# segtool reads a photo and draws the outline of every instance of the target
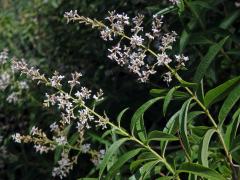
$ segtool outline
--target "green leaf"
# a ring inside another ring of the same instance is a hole
[[[229,15],[227,16],[226,17],[221,23],[220,26],[222,29],[226,29],[236,20],[237,20],[240,15],[240,10],[237,10],[233,12]]]
[[[229,80],[213,89],[209,90],[206,94],[204,99],[204,103],[206,107],[208,107],[215,103],[219,98],[221,98],[225,97],[225,94],[229,94],[228,93],[234,86],[240,82],[240,76],[234,78],[230,80]]]
[[[135,171],[137,167],[138,168],[142,163],[145,163],[149,161],[157,160],[157,158],[155,157],[153,158],[147,158],[139,159],[137,160],[132,162],[130,166],[130,170],[133,171]]]
[[[178,4],[177,5],[179,9],[178,12],[180,16],[184,10],[185,6],[184,5],[184,1],[182,0],[180,0]]]
[[[120,157],[114,164],[110,169],[108,172],[108,173],[105,179],[108,180],[114,179],[112,178],[118,173],[120,168],[129,160],[137,155],[142,149],[143,148],[139,148],[137,149],[132,150],[128,152],[127,152]]]
[[[160,177],[154,180],[171,180],[176,179],[172,176],[163,176],[165,177]]]
[[[208,167],[208,156],[209,152],[208,154],[209,145],[212,135],[217,131],[213,129],[209,129],[204,136],[202,141],[200,145],[199,158],[199,163],[200,161],[202,165]]]
[[[148,136],[148,142],[153,141],[167,141],[165,140],[170,141],[175,141],[179,140],[178,137],[175,136],[167,133],[163,133],[165,132],[155,130],[155,131],[150,132]]]
[[[182,143],[187,154],[186,154],[190,159],[191,155],[191,150],[188,137],[187,120],[188,122],[188,112],[190,104],[192,100],[193,99],[190,99],[186,101],[183,105],[180,111],[179,118],[179,125],[180,129],[179,130],[182,142]]]
[[[68,143],[71,145],[74,145],[77,141],[79,137],[79,133],[77,132],[75,132],[69,139]]]
[[[169,89],[151,89],[150,91],[150,95],[154,97],[159,97],[166,96],[169,91]],[[189,94],[185,92],[179,91],[175,91],[173,94],[173,99],[176,100],[186,99],[189,98]]]
[[[169,120],[166,125],[166,126],[163,130],[164,133],[173,134],[175,134],[176,133],[178,128],[179,122],[177,119],[179,118],[180,111],[179,111],[175,113]],[[163,157],[164,156],[168,142],[169,141],[163,141],[165,142],[161,142],[160,145],[162,153]]]
[[[121,127],[121,120],[124,114],[129,108],[125,108],[125,109],[121,111],[117,118],[118,126]]]
[[[202,138],[210,128],[211,127],[205,126],[190,126],[190,128],[193,134]]]
[[[193,88],[197,87],[197,83],[188,82],[181,79],[178,81],[180,82],[182,87],[193,87]]]
[[[196,19],[200,25],[202,29],[205,29],[205,26],[202,19],[201,12],[202,8],[200,8],[198,4],[194,4],[194,1],[192,2],[185,1],[185,2],[189,8],[192,12],[192,14],[196,17],[193,19]]]
[[[221,126],[224,122],[224,121],[228,114],[231,110],[232,108],[235,104],[240,98],[240,84],[236,86],[230,93],[224,102],[220,110],[218,117],[220,124]]]
[[[197,175],[201,177],[208,178],[210,180],[225,180],[225,178],[220,174],[216,171],[212,169],[208,168],[198,164],[192,163],[183,163],[177,171],[177,173],[182,173],[182,172],[186,173],[193,174]]]
[[[185,29],[182,31],[179,43],[179,53],[182,54],[184,49],[185,49],[185,48],[189,41],[190,40],[192,39],[192,35],[191,32],[188,32],[194,29],[197,24],[197,22],[193,17],[187,25],[186,29]]]
[[[224,137],[225,142],[228,149],[229,150],[230,150],[234,140],[236,137],[237,132],[240,122],[240,107],[234,114],[231,122],[227,127],[226,133]]]
[[[163,112],[164,116],[165,116],[167,109],[167,108],[169,104],[172,99],[174,91],[176,91],[178,87],[173,87],[167,94],[164,99],[163,108]]]
[[[108,146],[110,145],[110,142],[101,137],[97,134],[96,134],[93,132],[87,132],[87,135],[92,138],[92,139],[97,141],[102,144],[106,144],[104,145]]]
[[[170,6],[168,7],[163,9],[155,14],[156,15],[163,15],[177,10],[178,9],[174,6]]]
[[[151,89],[150,91],[150,95],[156,97],[161,97],[166,95],[168,91],[168,89]]]
[[[159,97],[152,99],[143,104],[140,108],[137,109],[137,110],[134,114],[131,120],[131,131],[134,136],[135,129],[138,136],[142,141],[146,141],[146,132],[143,120],[143,116],[146,110],[156,102],[161,99],[163,99],[163,97]]]
[[[78,178],[80,179],[76,179],[79,180],[98,180],[98,178]]]
[[[63,150],[63,146],[58,146],[55,148],[54,157],[54,164],[58,164],[57,163],[61,156],[61,154]]]
[[[194,76],[194,82],[199,83],[202,79],[204,76],[204,75],[207,71],[207,70],[209,67],[211,63],[222,48],[226,41],[227,41],[228,37],[226,37],[223,39],[218,43],[213,44],[209,49],[206,55],[202,58],[200,63],[197,68],[196,72]]]
[[[159,160],[154,160],[156,161],[151,161],[143,165],[140,169],[141,176],[140,180],[142,180],[147,179],[145,177],[149,174],[154,167],[154,166],[160,162]]]
[[[189,113],[188,116],[188,122],[190,123],[195,120],[196,117],[202,114],[204,114],[204,111],[193,111]]]
[[[112,144],[108,150],[107,150],[105,155],[99,167],[100,168],[99,173],[99,178],[101,178],[103,172],[112,156],[119,148],[123,143],[129,140],[128,138],[123,138],[121,139],[120,139]]]

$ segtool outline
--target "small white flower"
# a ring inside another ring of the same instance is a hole
[[[67,140],[65,136],[61,136],[59,137],[53,137],[53,138],[57,143],[59,145],[63,145],[67,144]]]
[[[165,73],[163,77],[163,81],[168,82],[166,83],[170,83],[172,80],[172,76],[171,72],[166,72],[168,73]]]
[[[20,133],[16,133],[12,135],[12,139],[16,142],[19,143],[21,143],[21,137]]]
[[[131,43],[132,47],[141,46],[143,43],[144,39],[142,37],[137,35],[138,34],[134,34],[131,38],[130,41],[130,45]]]
[[[34,145],[34,147],[37,153],[38,151],[40,154],[45,153],[46,153],[50,150],[52,149],[50,148],[49,147],[38,144],[39,145]]]
[[[83,153],[87,153],[90,149],[90,144],[84,144],[81,146],[81,150]]]
[[[59,130],[59,126],[55,123],[57,122],[55,122],[51,124],[50,127],[50,131],[55,132]]]
[[[160,66],[163,65],[168,64],[173,61],[171,60],[173,59],[169,58],[169,56],[167,54],[163,53],[162,54],[158,54],[157,60],[157,64]]]
[[[30,133],[31,135],[35,135],[39,133],[39,129],[37,127],[33,126],[31,129]]]

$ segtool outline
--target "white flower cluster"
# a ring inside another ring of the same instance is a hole
[[[44,106],[48,107],[51,106],[57,106],[61,113],[61,119],[52,123],[49,128],[52,133],[52,138],[48,139],[47,135],[40,129],[34,126],[31,130],[29,135],[23,136],[17,133],[12,136],[15,142],[22,143],[33,143],[36,151],[40,153],[46,153],[55,149],[56,147],[61,146],[68,150],[73,146],[68,143],[67,135],[65,131],[66,128],[74,125],[79,135],[79,138],[75,145],[82,153],[89,153],[94,161],[95,164],[102,159],[103,153],[91,153],[95,150],[91,150],[90,144],[84,144],[84,136],[87,129],[91,128],[93,123],[96,127],[101,126],[102,128],[106,128],[107,121],[99,116],[96,116],[94,109],[92,109],[86,106],[89,101],[93,102],[97,102],[103,100],[103,91],[100,89],[98,92],[94,93],[86,87],[82,86],[80,82],[80,78],[83,74],[75,72],[71,74],[71,79],[67,83],[69,86],[70,92],[65,92],[62,88],[62,84],[65,79],[65,77],[61,75],[56,71],[51,78],[45,78],[45,76],[39,73],[39,70],[32,67],[30,69],[27,64],[24,60],[18,61],[14,60],[14,70],[17,70],[24,74],[28,76],[32,79],[42,83],[55,89],[56,91],[55,93],[51,94],[46,93],[46,98],[44,101]],[[66,152],[62,154],[62,158],[58,162],[58,167],[53,168],[52,174],[54,177],[57,176],[61,178],[61,179],[67,175],[72,168],[74,161],[69,159],[68,155]]]
[[[72,171],[74,163],[77,163],[77,158],[74,158],[70,159],[68,155],[68,153],[62,152],[61,157],[61,158],[58,162],[58,166],[53,168],[52,172],[52,176],[55,177],[60,177],[58,178],[62,179],[68,175],[71,169]]]
[[[121,36],[122,38],[126,38],[130,41],[128,45],[122,41],[119,42],[110,49],[108,49],[109,53],[108,57],[112,60],[116,61],[119,65],[128,68],[130,72],[134,73],[138,76],[138,80],[142,82],[148,82],[150,75],[157,73],[156,72],[156,66],[167,65],[173,61],[167,54],[167,50],[172,49],[172,45],[176,40],[176,35],[177,35],[174,31],[170,33],[162,33],[163,20],[162,22],[163,16],[153,16],[152,26],[152,30],[149,32],[144,32],[143,22],[144,16],[139,14],[135,18],[130,18],[124,13],[118,15],[115,11],[109,12],[109,16],[105,18],[109,23],[109,27],[103,24],[96,20],[92,20],[78,15],[76,11],[69,11],[71,12],[65,13],[65,17],[73,21],[77,20],[81,23],[90,24],[94,27],[97,27],[101,29],[100,33],[103,40],[108,41],[114,40],[117,36]],[[157,42],[155,44],[160,42],[160,46],[156,49],[161,52],[157,54],[150,53],[156,57],[156,62],[148,62],[149,55],[150,50],[148,48],[151,44],[152,40]],[[173,79],[170,77],[171,73],[166,73],[164,80],[169,82]],[[131,35],[127,37],[125,30],[128,27],[130,27]],[[177,62],[184,66],[183,60],[181,63],[178,57],[176,62]],[[174,3],[178,3],[175,0]]]
[[[141,82],[145,82],[149,80],[149,76],[156,73],[155,67],[157,66],[166,65],[172,62],[172,59],[168,56],[166,52],[168,49],[172,49],[172,45],[176,40],[176,35],[177,35],[174,31],[170,33],[163,33],[162,30],[163,20],[162,22],[163,17],[153,16],[152,27],[152,31],[150,32],[144,33],[142,25],[144,17],[143,15],[138,15],[130,20],[128,17],[127,19],[125,14],[120,15],[115,13],[115,11],[109,13],[109,17],[105,18],[110,21],[110,27],[105,27],[101,32],[101,37],[105,40],[113,40],[113,37],[116,37],[116,35],[123,34],[124,38],[124,27],[127,25],[132,25],[131,32],[133,33],[130,37],[130,42],[129,46],[123,45],[122,46],[120,42],[115,46],[112,47],[114,48],[107,50],[111,53],[108,56],[110,59],[116,61],[120,66],[125,66],[132,72],[136,74]],[[157,56],[157,61],[154,63],[148,63],[147,58],[147,49],[144,45],[148,38],[148,44],[155,40],[158,42],[161,42],[158,48],[160,52]],[[167,73],[168,78],[164,78],[165,81],[169,82],[173,79],[170,77],[171,73]],[[122,22],[121,17],[125,17],[128,23],[118,23]],[[180,65],[184,65],[182,61]]]
[[[105,18],[108,21],[109,25],[106,25],[99,21],[88,18],[77,14],[77,11],[69,11],[71,12],[66,12],[64,16],[66,17],[68,21],[77,21],[85,24],[90,25],[94,28],[100,29],[100,34],[102,39],[106,41],[113,41],[119,36],[121,37],[120,41],[110,49],[108,49],[109,53],[108,57],[112,60],[116,61],[119,65],[128,68],[130,72],[131,72],[138,76],[138,80],[141,82],[147,82],[152,74],[155,74],[157,66],[167,65],[173,61],[172,58],[167,55],[167,51],[172,49],[172,45],[176,40],[177,33],[173,31],[169,33],[165,33],[162,31],[163,27],[163,16],[154,15],[152,22],[152,28],[150,32],[144,32],[143,22],[144,16],[140,14],[133,18],[129,18],[125,13],[117,14],[116,11],[109,12],[109,16]],[[185,65],[184,62],[188,60],[188,58],[182,55],[178,55],[181,57],[180,59],[176,57],[176,60],[178,69]],[[163,80],[167,81],[168,83],[172,80],[170,71],[168,72],[162,77],[166,77]],[[148,47],[153,46],[157,50],[157,54]],[[173,4],[177,4],[180,2],[177,0],[170,0]],[[129,43],[124,43],[126,42],[121,40],[125,38],[129,40]],[[127,33],[130,28],[131,35],[128,36]],[[156,61],[148,60],[153,58],[151,57],[155,57]],[[154,46],[158,44],[157,48]]]
[[[6,101],[9,103],[13,103],[15,104],[21,100],[21,98],[20,98],[23,92],[22,90],[27,89],[28,89],[28,85],[26,81],[19,81],[14,78],[15,75],[11,65],[10,66],[11,61],[7,61],[9,60],[8,50],[6,49],[5,49],[1,52],[0,53],[0,91],[10,91],[10,94],[5,92],[5,94],[8,94],[7,98],[6,96]]]
[[[77,10],[72,11],[74,10],[72,10],[68,12],[65,12],[64,17],[67,18],[67,22],[69,22],[73,20],[74,18],[78,16]]]
[[[28,66],[24,59],[21,59],[19,62],[17,59],[13,59],[12,66],[13,70],[15,71],[19,71],[22,73],[20,74],[25,74],[30,78],[33,80],[38,80],[38,83],[42,83],[46,82],[46,78],[45,78],[44,74],[40,74],[39,71],[39,69],[36,69],[32,67],[30,68],[28,68]]]

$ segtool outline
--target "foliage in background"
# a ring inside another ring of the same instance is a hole
[[[222,128],[227,150],[231,151],[234,163],[239,164],[239,145],[236,140],[239,136],[238,130],[233,128],[238,126],[238,88],[237,88],[240,63],[239,58],[240,33],[238,28],[240,12],[234,1],[221,0],[197,1],[184,0],[177,6],[164,1],[160,2],[155,0],[147,1],[76,1],[42,1],[38,0],[30,1],[18,1],[2,0],[0,16],[0,45],[1,49],[8,47],[12,54],[30,59],[30,64],[38,66],[45,74],[52,74],[55,69],[65,74],[80,70],[84,75],[83,81],[92,89],[103,88],[106,95],[106,101],[99,106],[99,113],[105,110],[110,119],[114,119],[121,110],[126,107],[131,107],[121,126],[129,128],[129,118],[136,108],[149,99],[148,92],[154,97],[165,96],[164,103],[154,105],[145,116],[146,128],[149,132],[153,130],[164,130],[167,120],[174,121],[178,115],[175,110],[179,109],[183,112],[181,116],[184,120],[186,108],[193,108],[189,115],[194,117],[188,121],[188,126],[182,125],[182,131],[175,131],[170,133],[183,137],[183,142],[170,144],[168,152],[168,159],[174,159],[177,155],[176,164],[183,162],[185,158],[190,156],[183,153],[182,146],[186,148],[194,163],[198,162],[206,166],[213,167],[223,175],[230,176],[231,172],[224,162],[219,159],[223,159],[223,153],[219,151],[219,142],[214,130],[210,129],[211,125],[194,104],[190,105],[192,101],[184,103],[175,100],[182,99],[183,94],[174,88],[179,83],[173,82],[168,86],[162,83],[159,75],[153,76],[150,83],[143,85],[136,82],[135,77],[125,69],[118,67],[107,59],[106,54],[109,45],[104,44],[98,36],[98,32],[75,24],[66,25],[62,17],[65,11],[72,9],[78,9],[79,14],[99,19],[103,18],[107,11],[115,9],[119,12],[126,12],[132,17],[139,12],[150,18],[154,14],[165,15],[164,21],[167,22],[164,26],[165,31],[175,30],[178,34],[177,42],[170,54],[187,54],[191,60],[185,72],[181,73],[182,78],[197,83],[203,88],[192,88],[201,103],[208,107],[214,119],[224,120],[226,115],[230,112]],[[37,176],[51,179],[50,174],[53,164],[53,160],[52,155],[37,156],[28,146],[17,146],[10,143],[6,137],[15,131],[28,131],[35,124],[41,124],[43,129],[51,124],[57,116],[54,112],[40,109],[42,96],[45,90],[31,84],[32,90],[24,105],[15,107],[1,100],[1,122],[11,122],[13,127],[10,133],[1,131],[5,139],[2,144],[8,146],[11,158],[6,160],[1,170],[2,176],[14,179],[18,174],[23,179],[31,179]],[[90,167],[95,167],[90,163],[85,165],[79,164],[68,178],[85,177],[89,172]],[[197,146],[202,140],[210,143],[209,153],[210,159],[206,160],[208,152],[202,150],[200,155],[196,154],[200,148],[207,149],[207,143]],[[119,153],[115,153],[116,157],[129,151],[132,144],[127,144]],[[159,172],[159,166],[154,166],[154,160],[144,166],[147,172],[151,166],[156,168],[155,172]],[[28,128],[16,126],[23,120],[28,122]],[[124,177],[129,175],[129,165],[122,169]],[[104,141],[95,133],[90,136],[97,141]],[[182,173],[189,169],[189,163],[182,167]],[[156,147],[157,153],[160,144],[156,143],[151,147]],[[151,136],[163,136],[159,131]],[[140,152],[130,152],[128,156],[133,156]],[[214,90],[208,91],[225,82],[227,82]],[[160,147],[164,148],[166,143],[162,142]],[[145,25],[150,28],[150,20]],[[1,95],[7,98],[7,94],[3,93]],[[158,110],[164,108],[163,114]],[[166,110],[169,102],[171,106]],[[39,163],[34,163],[36,158]],[[186,134],[186,128],[190,134]],[[81,160],[85,161],[85,155]],[[116,141],[117,136],[112,139]],[[36,99],[41,101],[36,103]],[[111,138],[106,139],[111,142]],[[50,164],[48,159],[52,159]],[[138,163],[142,163],[141,159]]]

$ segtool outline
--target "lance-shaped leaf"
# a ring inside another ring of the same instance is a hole
[[[164,133],[173,134],[175,134],[177,131],[179,124],[178,118],[179,118],[180,111],[177,112],[171,117],[167,123],[165,128],[163,130]],[[164,156],[168,142],[169,141],[163,141],[162,143],[161,141],[160,148],[161,146],[162,155]]]
[[[200,161],[202,165],[208,167],[208,159],[209,151],[208,153],[209,147],[209,145],[212,135],[217,131],[213,129],[209,129],[204,136],[202,141],[200,145],[199,158],[199,163]]]
[[[218,53],[219,53],[226,41],[227,41],[228,37],[227,37],[223,39],[218,43],[213,44],[209,49],[206,55],[202,58],[200,63],[198,67],[197,68],[196,72],[194,76],[194,82],[199,83],[202,79],[207,71],[207,70],[212,62],[215,58]]]
[[[197,175],[201,177],[208,178],[210,180],[226,180],[223,176],[216,171],[212,169],[208,168],[198,164],[192,163],[183,163],[177,171],[177,173],[182,173],[182,172],[186,173],[193,174]]]
[[[121,124],[121,120],[123,116],[125,113],[129,108],[125,108],[125,109],[121,111],[117,118],[118,125],[120,128]]]
[[[210,106],[219,100],[220,100],[226,96],[227,94],[228,96],[229,91],[233,89],[233,87],[235,87],[239,82],[240,84],[240,76],[234,78],[230,80],[229,80],[213,89],[209,90],[206,94],[204,99],[204,103],[206,107],[208,107]]]
[[[230,150],[233,143],[236,137],[237,132],[240,122],[240,107],[234,114],[231,122],[227,127],[226,133],[224,137],[225,142],[228,149]]]
[[[179,118],[180,135],[182,142],[183,145],[186,153],[188,154],[186,154],[190,159],[191,155],[191,150],[188,137],[188,131],[187,127],[188,115],[189,106],[190,106],[192,99],[190,99],[186,101],[183,105],[180,111]]]
[[[128,138],[124,138],[120,139],[112,144],[108,150],[107,150],[105,155],[99,167],[100,168],[99,173],[99,178],[101,178],[102,174],[108,163],[112,157],[113,154],[116,153],[117,150],[119,150],[119,147],[125,142],[129,140]]]
[[[164,99],[163,108],[163,112],[164,116],[165,116],[168,106],[173,97],[173,93],[177,90],[178,87],[173,87],[167,94]]]
[[[134,114],[131,120],[131,131],[134,136],[135,132],[137,133],[141,141],[146,141],[146,132],[143,119],[143,116],[146,110],[156,102],[161,99],[163,99],[163,97],[159,97],[152,99],[143,104],[140,108],[138,108],[136,112]]]
[[[235,104],[240,98],[240,84],[238,84],[230,93],[227,97],[222,106],[219,113],[218,118],[220,123],[220,127],[223,124],[227,116]]]
[[[127,152],[120,157],[119,158],[110,169],[108,172],[108,173],[105,179],[108,180],[114,179],[113,177],[118,173],[120,168],[129,160],[136,156],[142,149],[143,148],[139,148],[137,149],[132,150],[128,152]]]
[[[167,133],[163,133],[165,132],[155,130],[155,131],[150,132],[148,136],[148,142],[153,141],[177,141],[178,139],[179,138],[175,136]]]

